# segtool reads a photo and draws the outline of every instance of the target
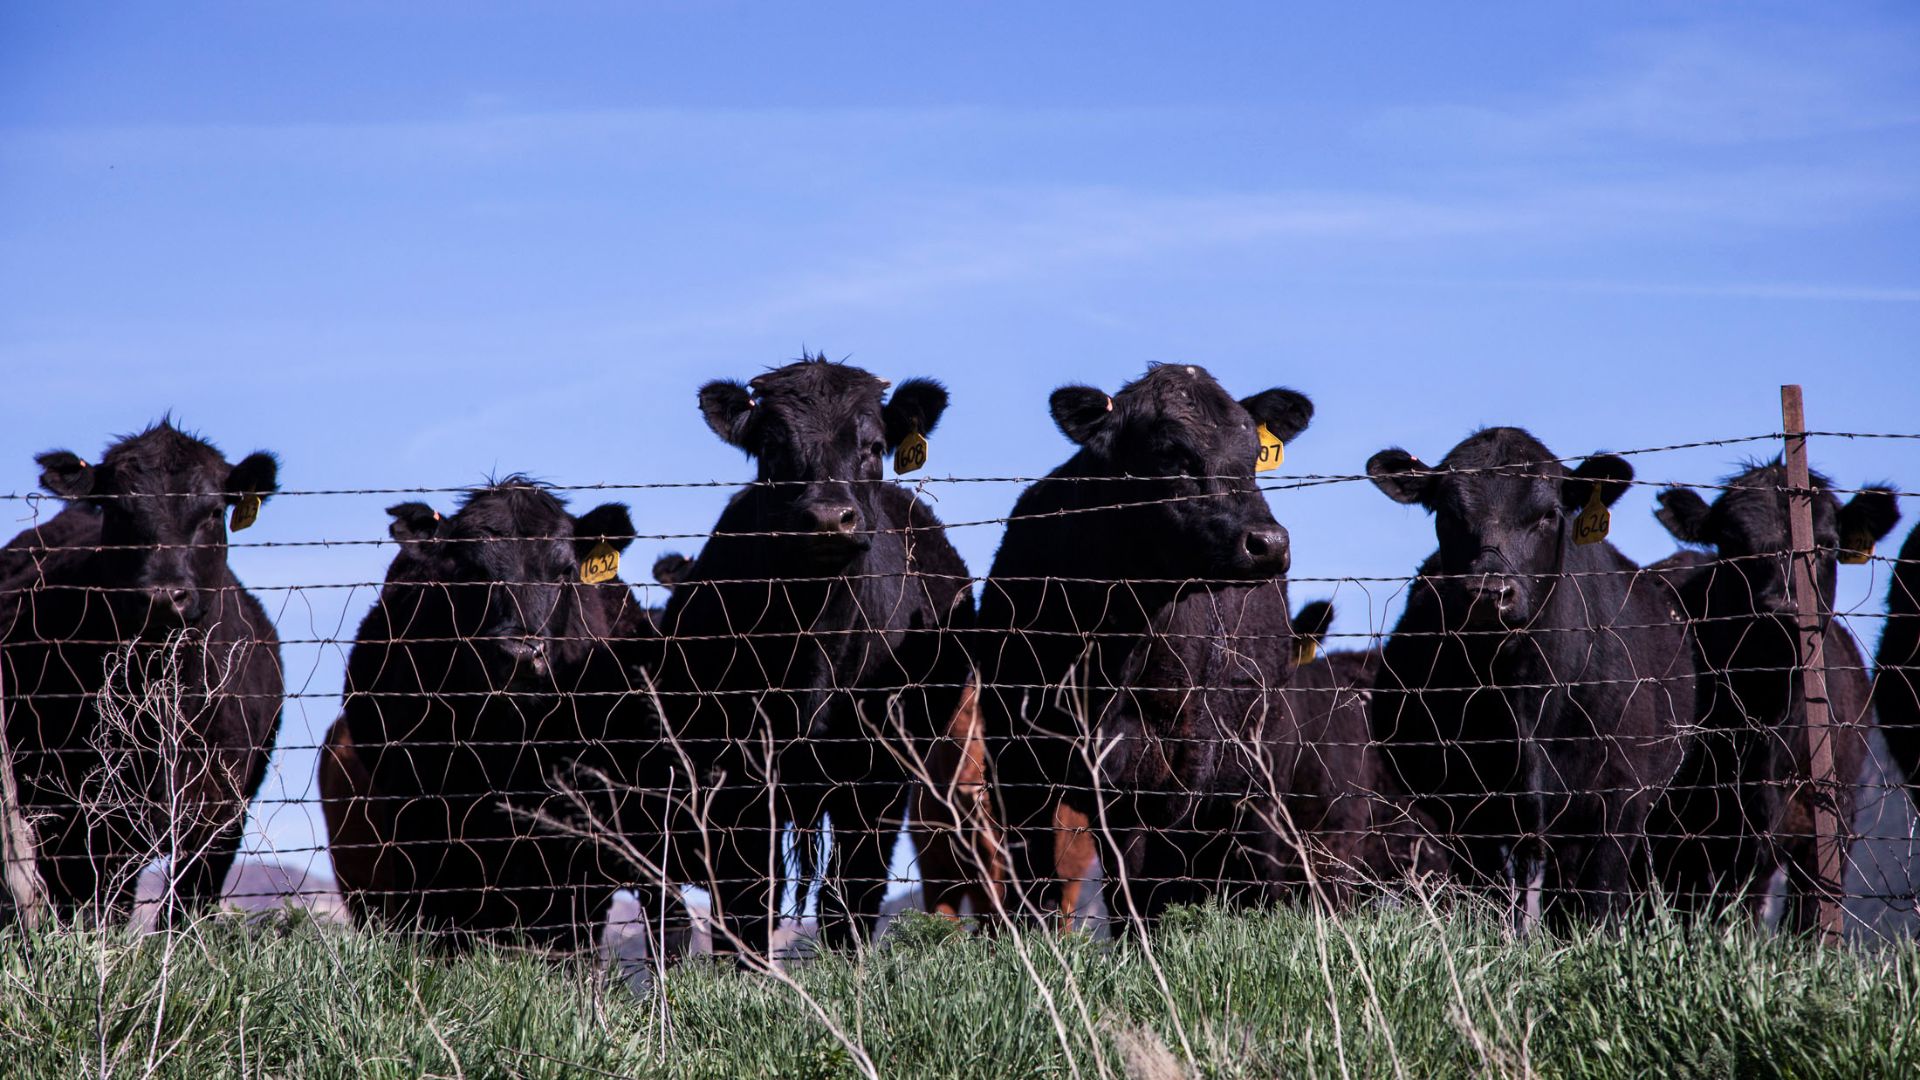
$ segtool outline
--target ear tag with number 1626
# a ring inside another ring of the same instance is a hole
[[[249,494],[242,497],[235,505],[232,512],[229,529],[235,532],[243,530],[255,523],[262,504],[261,498],[256,494]]]
[[[1258,426],[1257,431],[1260,443],[1259,455],[1256,463],[1255,472],[1269,471],[1280,467],[1284,460],[1284,442],[1272,433],[1264,423]]]
[[[611,580],[619,573],[619,552],[605,541],[600,541],[591,548],[583,559],[580,566],[580,579],[585,584],[598,584]]]
[[[1610,511],[1602,500],[1599,487],[1595,484],[1586,505],[1575,521],[1574,538],[1576,545],[1587,545],[1599,542],[1607,537],[1610,527]]]
[[[919,469],[925,465],[928,455],[928,443],[924,436],[915,429],[901,441],[896,449],[893,462],[896,475],[903,475]]]

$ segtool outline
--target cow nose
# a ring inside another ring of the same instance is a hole
[[[1510,580],[1500,579],[1481,580],[1472,586],[1473,600],[1477,603],[1490,604],[1501,610],[1509,609],[1513,605],[1516,592],[1515,586]]]
[[[810,531],[816,534],[833,535],[851,535],[857,531],[860,523],[858,509],[850,503],[831,502],[810,505],[805,511],[805,521]]]
[[[1287,531],[1281,525],[1255,525],[1247,529],[1242,538],[1242,546],[1252,568],[1258,571],[1285,574],[1290,568],[1290,543]]]
[[[161,587],[150,590],[150,602],[156,607],[169,607],[177,616],[186,617],[191,614],[195,599],[194,591],[184,587]]]

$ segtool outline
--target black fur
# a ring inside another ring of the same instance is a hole
[[[1887,742],[1908,784],[1920,788],[1920,527],[1916,527],[1908,536],[1899,553],[1900,563],[1895,567],[1887,601],[1887,619],[1876,654],[1873,699]]]
[[[1789,585],[1791,549],[1785,469],[1778,461],[1751,467],[1731,479],[1712,505],[1687,488],[1662,491],[1657,516],[1678,539],[1715,549],[1679,577],[1681,598],[1694,624],[1701,673],[1699,714],[1702,732],[1657,820],[1656,865],[1678,904],[1703,908],[1725,898],[1745,896],[1757,903],[1775,869],[1788,870],[1789,910],[1784,924],[1807,930],[1815,919],[1814,805],[1802,681],[1798,673],[1794,599]],[[1843,784],[1834,799],[1840,820],[1851,826],[1872,712],[1862,650],[1839,622],[1827,620],[1823,641],[1835,768]],[[1897,517],[1894,496],[1885,490],[1866,489],[1843,506],[1828,491],[1829,481],[1814,474],[1813,536],[1817,550],[1816,586],[1823,597],[1834,596],[1837,547],[1859,537],[1869,546],[1889,533]]]
[[[576,517],[546,488],[516,475],[471,493],[451,516],[442,517],[420,502],[391,507],[391,530],[402,543],[374,609],[363,619],[348,664],[341,727],[360,774],[364,809],[332,797],[325,806],[335,837],[350,813],[364,813],[376,852],[334,852],[344,894],[356,914],[408,929],[444,932],[439,940],[461,947],[477,936],[515,937],[572,949],[591,947],[594,927],[626,873],[593,844],[558,835],[525,818],[525,813],[566,809],[552,783],[586,784],[576,765],[615,774],[627,755],[610,753],[609,746],[633,746],[650,726],[619,706],[622,692],[637,688],[622,648],[646,633],[643,615],[624,582],[584,585],[578,575],[584,550],[603,540],[619,550],[631,543],[633,527],[624,504],[609,503]]]
[[[903,431],[932,432],[945,405],[945,392],[929,381],[909,380],[883,405],[884,382],[859,368],[815,357],[739,383],[710,383],[700,396],[710,427],[757,460],[759,482],[734,495],[695,561],[676,567],[662,626],[668,650],[658,678],[669,729],[689,758],[661,746],[645,766],[651,788],[688,791],[687,762],[713,797],[707,818],[718,839],[709,853],[691,822],[658,806],[628,817],[628,830],[644,846],[671,828],[680,875],[714,889],[717,906],[743,941],[764,950],[769,910],[781,882],[767,874],[781,823],[800,826],[809,876],[823,817],[832,815],[835,865],[825,869],[823,936],[837,944],[874,929],[909,777],[893,751],[919,750],[948,724],[970,672],[963,653],[943,632],[970,624],[973,610],[967,571],[930,508],[882,476],[885,455]]]
[[[1196,898],[1253,872],[1247,860],[1267,849],[1272,817],[1288,814],[1310,833],[1328,828],[1345,807],[1328,796],[1337,783],[1300,753],[1308,733],[1280,694],[1293,674],[1292,637],[1286,599],[1287,540],[1253,479],[1263,418],[1283,440],[1299,433],[1312,411],[1303,395],[1276,388],[1238,403],[1200,368],[1161,364],[1111,397],[1087,386],[1062,388],[1049,401],[1055,421],[1080,448],[1067,462],[1023,492],[1012,514],[986,590],[973,652],[983,671],[982,711],[1015,877],[1030,887],[1023,901],[1042,913],[1057,906],[1060,883],[1051,879],[1053,806],[1062,801],[1106,829],[1120,850],[1107,849],[1109,900],[1113,910],[1154,917],[1171,902]],[[1101,749],[1097,758],[1077,752],[1091,733]],[[1258,875],[1279,882],[1287,871],[1268,864]],[[1241,798],[1257,788],[1268,795],[1251,805]]]
[[[1574,544],[1573,524],[1597,482],[1604,502],[1617,498],[1632,470],[1620,459],[1599,455],[1570,472],[1532,436],[1517,428],[1490,428],[1472,435],[1430,469],[1397,449],[1376,454],[1368,470],[1388,496],[1432,511],[1440,549],[1421,568],[1401,620],[1384,650],[1372,703],[1372,726],[1395,776],[1455,847],[1455,867],[1470,880],[1495,884],[1543,875],[1545,905],[1557,920],[1574,911],[1596,916],[1617,909],[1630,893],[1632,870],[1643,849],[1648,808],[1666,787],[1680,762],[1680,730],[1693,716],[1695,695],[1690,636],[1671,589],[1659,575],[1643,575],[1609,543]]]
[[[241,494],[270,495],[278,468],[270,455],[255,454],[231,466],[213,446],[165,421],[116,442],[94,466],[63,450],[40,455],[43,485],[71,504],[49,523],[20,535],[0,558],[0,647],[5,666],[5,717],[24,809],[38,821],[40,871],[58,908],[122,907],[140,867],[160,853],[144,840],[173,832],[184,856],[171,869],[171,889],[178,902],[162,908],[167,921],[215,902],[239,845],[246,807],[262,781],[279,722],[283,691],[277,638],[267,613],[228,568],[225,511]],[[182,671],[186,748],[175,772],[163,772],[157,749],[147,745],[124,758],[122,778],[157,785],[169,774],[182,780],[177,804],[189,812],[169,821],[162,785],[150,805],[76,806],[76,795],[91,789],[103,764],[103,732],[96,708],[109,652],[124,645],[133,648],[134,683],[120,689],[138,694],[156,648],[175,632],[190,638]]]

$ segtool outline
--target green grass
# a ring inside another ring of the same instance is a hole
[[[1660,918],[1570,938],[1512,938],[1493,921],[1458,907],[1439,913],[1382,910],[1330,921],[1302,912],[1177,911],[1145,951],[1076,937],[1027,940],[1037,982],[1010,937],[969,937],[927,918],[911,918],[878,951],[793,964],[793,977],[888,1076],[1180,1075],[1188,1046],[1203,1076],[1920,1076],[1920,945],[1830,949],[1732,924],[1687,929]],[[219,918],[171,939],[94,931],[0,932],[0,1076],[270,1077],[858,1075],[855,1058],[790,986],[708,962],[690,962],[671,974],[661,995],[631,992],[602,972],[500,950],[449,959],[395,938],[292,920],[260,925]],[[1064,1015],[1056,1029],[1039,988],[1048,989]]]

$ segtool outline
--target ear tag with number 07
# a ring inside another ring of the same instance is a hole
[[[584,584],[599,584],[613,579],[619,572],[619,552],[604,540],[597,543],[591,548],[583,559],[580,566],[580,578]]]
[[[925,465],[928,455],[928,442],[920,432],[913,430],[902,440],[896,449],[893,462],[896,475],[902,475],[920,469]]]
[[[1256,463],[1255,472],[1269,471],[1280,467],[1284,460],[1284,442],[1272,433],[1264,423],[1258,426],[1257,431],[1260,443],[1259,455]]]
[[[1839,563],[1850,565],[1862,565],[1871,561],[1875,545],[1871,538],[1863,534],[1854,534],[1843,539],[1838,559]]]
[[[229,528],[233,532],[244,530],[256,522],[262,503],[261,497],[256,494],[249,494],[242,497],[233,508]]]
[[[1605,539],[1610,529],[1610,511],[1602,500],[1599,487],[1596,483],[1592,488],[1589,500],[1574,523],[1574,540],[1577,545],[1589,545]]]

